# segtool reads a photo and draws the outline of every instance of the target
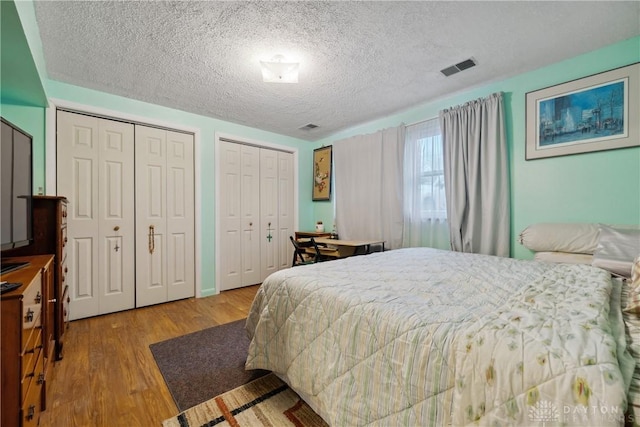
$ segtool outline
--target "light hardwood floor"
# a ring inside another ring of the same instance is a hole
[[[213,326],[245,318],[258,289],[257,285],[198,299],[190,299],[86,319],[71,322],[64,338],[64,358],[55,363],[52,380],[48,388],[47,407],[41,416],[40,426],[108,426],[112,427],[159,426],[163,420],[176,415],[178,411],[149,349],[150,344]]]

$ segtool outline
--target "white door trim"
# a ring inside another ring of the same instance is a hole
[[[293,164],[294,198],[293,202],[294,206],[294,230],[298,230],[298,219],[299,207],[298,203],[299,185],[299,174],[298,170],[299,160],[299,148],[233,135],[216,131],[215,136],[214,152],[215,158],[215,234],[215,263],[216,267],[215,280],[215,294],[219,294],[220,290],[218,285],[221,281],[221,272],[219,267],[221,264],[220,250],[221,246],[221,227],[219,219],[220,217],[220,204],[216,202],[219,200],[221,195],[219,174],[220,168],[220,159],[219,148],[221,139],[254,146],[288,152],[293,154]]]
[[[49,108],[46,115],[45,166],[46,164],[45,186],[47,195],[56,195],[57,190],[56,143],[56,112],[58,108],[72,110],[78,112],[83,112],[101,117],[117,119],[182,131],[194,134],[194,178],[195,204],[194,209],[195,221],[195,293],[197,298],[202,297],[201,258],[202,252],[201,239],[201,163],[197,160],[201,159],[201,128],[187,126],[166,121],[85,104],[54,98],[49,98]]]

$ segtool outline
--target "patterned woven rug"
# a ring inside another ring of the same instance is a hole
[[[176,416],[163,422],[164,427],[226,426],[235,427],[287,426],[304,427],[328,427],[324,420],[320,417],[294,392],[274,374],[269,374],[258,379],[190,408]]]

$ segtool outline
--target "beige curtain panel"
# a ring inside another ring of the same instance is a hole
[[[450,228],[451,248],[456,251],[505,256],[510,256],[510,215],[508,154],[505,134],[503,100],[503,93],[495,93],[485,98],[472,101],[440,112],[439,116],[444,148],[445,185],[447,202],[447,215]]]

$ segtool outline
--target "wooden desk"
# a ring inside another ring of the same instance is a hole
[[[331,232],[306,231],[295,231],[295,240],[303,239],[312,237],[315,239],[323,237],[327,237],[331,236]]]
[[[370,253],[371,245],[381,244],[383,252],[385,240],[348,240],[332,239],[324,237],[319,237],[314,239],[318,243],[323,244],[332,249],[338,252],[338,257],[345,257],[357,255],[360,249],[362,249],[364,254]]]

